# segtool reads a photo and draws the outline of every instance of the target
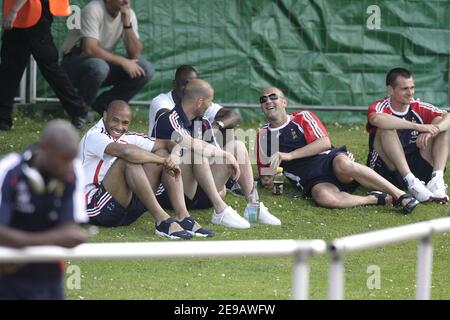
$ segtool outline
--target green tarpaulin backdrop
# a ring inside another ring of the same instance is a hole
[[[181,64],[193,64],[199,71],[201,77],[211,82],[216,90],[216,102],[256,104],[259,90],[271,84],[283,89],[291,104],[314,105],[338,105],[365,106],[375,99],[385,96],[385,74],[392,67],[401,66],[409,68],[414,72],[417,97],[439,106],[448,106],[449,50],[449,21],[450,1],[446,0],[369,0],[280,0],[276,1],[260,0],[133,0],[132,5],[139,19],[140,36],[145,46],[144,55],[155,65],[157,72],[150,84],[137,96],[136,100],[150,100],[160,92],[170,90],[174,70]],[[57,45],[61,45],[67,31],[66,19],[58,18],[54,26],[54,34]],[[38,96],[54,96],[44,81],[39,81]],[[72,4],[82,7],[87,1],[72,1]]]

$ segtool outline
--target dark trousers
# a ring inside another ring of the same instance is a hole
[[[75,89],[67,75],[60,66],[58,62],[58,52],[53,41],[51,33],[51,28],[52,18],[49,12],[48,3],[43,2],[42,15],[38,23],[33,27],[21,29],[19,28],[14,28],[5,32],[2,37],[0,73],[0,122],[12,126],[12,109],[15,95],[19,87],[21,78],[29,60],[30,54],[33,55],[42,74],[54,91],[64,108],[71,117],[84,116],[87,114],[87,107],[83,100],[77,93]]]

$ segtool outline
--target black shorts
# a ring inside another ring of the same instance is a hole
[[[52,281],[44,282],[46,281],[36,281],[26,279],[22,279],[14,277],[0,277],[0,300],[64,300],[64,292],[62,280]]]
[[[186,195],[184,195],[186,206],[188,210],[203,209],[207,209],[213,207],[211,202],[206,194],[200,186],[198,186],[196,192],[193,199],[189,199]],[[157,199],[162,208],[168,210],[173,210],[172,205],[168,197],[166,189],[162,193],[157,195]]]
[[[110,227],[127,226],[134,222],[147,210],[141,201],[133,193],[132,200],[126,209],[120,204],[110,195],[101,183],[98,189],[87,206],[87,211],[89,218],[89,223],[95,225],[106,227]]]
[[[340,154],[345,154],[353,160],[353,155],[344,147],[334,148],[318,155],[302,159],[299,161],[291,161],[291,164],[285,166],[284,171],[287,178],[292,183],[306,195],[304,196],[311,197],[311,190],[316,184],[323,183],[330,183],[338,187],[340,191],[353,192],[359,184],[355,181],[347,184],[340,182],[336,177],[334,173],[332,164],[335,157]]]
[[[406,156],[407,163],[411,171],[418,179],[426,183],[430,180],[433,171],[433,167],[421,156],[419,148],[415,152],[410,154]],[[391,171],[378,154],[377,159],[370,163],[370,167],[375,171],[397,187],[401,189],[407,189],[407,185],[403,178],[398,171]]]

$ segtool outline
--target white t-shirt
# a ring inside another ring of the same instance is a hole
[[[74,29],[70,30],[62,46],[62,55],[69,53],[74,46],[79,44],[82,38],[93,38],[98,40],[99,46],[108,51],[113,52],[124,32],[120,12],[118,13],[116,17],[112,17],[107,11],[103,0],[95,0],[88,3],[81,11],[81,29]],[[138,28],[138,23],[135,13],[131,8],[131,15],[130,19],[134,33],[139,39]]]
[[[149,129],[148,133],[150,137],[151,135],[157,119],[156,118],[157,113],[162,109],[166,109],[171,110],[175,107],[175,103],[172,96],[172,91],[171,91],[167,93],[162,93],[160,94],[151,101],[149,109]]]
[[[122,135],[119,139],[115,140],[108,134],[102,118],[98,123],[87,132],[80,141],[79,154],[82,164],[82,168],[84,173],[85,183],[84,189],[86,204],[90,202],[92,197],[97,190],[104,177],[116,158],[103,152],[110,143],[116,142],[124,144],[133,144],[143,149],[150,151],[153,149],[154,141],[147,136],[143,134],[129,131]]]
[[[154,127],[157,119],[156,118],[157,113],[162,109],[166,109],[171,110],[175,107],[175,103],[172,96],[172,91],[166,93],[162,93],[160,94],[152,100],[149,109],[149,129],[148,133],[150,137]],[[212,124],[218,111],[222,108],[224,108],[220,105],[215,103],[211,103],[213,104],[208,108],[203,117],[208,119],[208,121]]]

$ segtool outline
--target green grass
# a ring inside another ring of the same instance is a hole
[[[292,291],[292,280],[293,258],[262,258],[244,257],[240,258],[216,258],[114,261],[71,261],[82,269],[81,290],[66,290],[67,299],[289,299]],[[190,212],[202,224],[217,231],[214,240],[297,239],[322,239],[329,241],[335,238],[447,216],[448,205],[428,204],[419,206],[412,215],[404,216],[400,211],[389,206],[383,207],[370,206],[343,210],[318,208],[313,202],[304,199],[285,196],[273,196],[268,190],[261,190],[261,200],[284,222],[281,227],[258,225],[248,230],[241,231],[210,225],[210,210],[194,211]],[[415,294],[415,276],[417,249],[417,240],[367,251],[347,254],[345,262],[346,272],[345,299],[413,299]],[[49,120],[48,116],[38,116],[31,117],[16,113],[15,130],[5,133],[0,131],[0,154],[20,150],[37,139],[44,123]],[[450,243],[448,234],[433,236],[434,252],[432,299],[450,299]],[[113,229],[100,229],[100,233],[92,238],[92,242],[121,242],[148,241],[150,247],[152,241],[164,241],[153,234],[154,228],[150,215],[146,214],[132,226]],[[360,163],[365,163],[368,137],[363,125],[341,126],[335,124],[327,126],[334,146],[347,145]],[[327,299],[329,258],[325,255],[311,259],[310,299]],[[366,285],[368,277],[367,268],[372,265],[380,266],[381,273],[381,289],[369,290]],[[145,112],[140,112],[141,116],[136,118],[131,129],[145,132],[147,127]],[[227,195],[226,202],[234,206],[240,213],[246,204],[243,198]],[[295,192],[288,185],[285,193]],[[362,194],[367,191],[360,188],[356,191]],[[445,180],[450,178],[448,171]]]

